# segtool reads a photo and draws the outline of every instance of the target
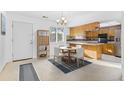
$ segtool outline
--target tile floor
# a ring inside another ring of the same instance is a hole
[[[0,72],[0,80],[3,81],[18,81],[19,79],[19,66],[20,64],[33,63],[34,69],[35,69],[38,76],[41,81],[117,81],[121,80],[121,63],[117,63],[109,62],[101,60],[98,60],[86,58],[85,59],[91,62],[93,62],[92,64],[88,65],[76,70],[69,73],[65,74],[60,70],[52,64],[49,62],[47,58],[43,59],[33,59],[21,61],[15,62],[11,62],[6,65],[2,72]]]

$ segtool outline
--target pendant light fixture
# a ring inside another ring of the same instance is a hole
[[[60,18],[56,20],[57,24],[57,25],[61,26],[65,26],[67,23],[67,19],[63,16],[63,12],[62,11],[61,16]]]

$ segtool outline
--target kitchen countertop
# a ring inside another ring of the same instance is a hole
[[[84,45],[95,45],[96,47],[96,45],[109,44],[114,44],[114,42],[109,43],[108,41],[108,43],[104,43],[92,42],[69,42],[67,43],[71,44]]]

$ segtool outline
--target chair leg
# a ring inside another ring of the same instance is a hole
[[[61,56],[57,57],[57,62],[61,62],[61,57],[59,57]]]
[[[79,67],[80,63],[78,57],[77,60],[77,67]]]
[[[83,66],[84,64],[84,56],[83,58]]]
[[[58,62],[59,61],[61,61],[59,59],[61,58],[58,56],[54,56],[54,60]]]
[[[54,55],[54,59],[55,61],[55,57]]]

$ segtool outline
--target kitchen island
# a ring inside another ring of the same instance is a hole
[[[87,57],[97,59],[101,59],[101,55],[104,54],[114,55],[115,53],[115,44],[113,43],[95,43],[81,42],[69,42],[70,46],[74,46],[74,47],[78,45],[80,45],[83,49],[84,47],[84,56]]]

